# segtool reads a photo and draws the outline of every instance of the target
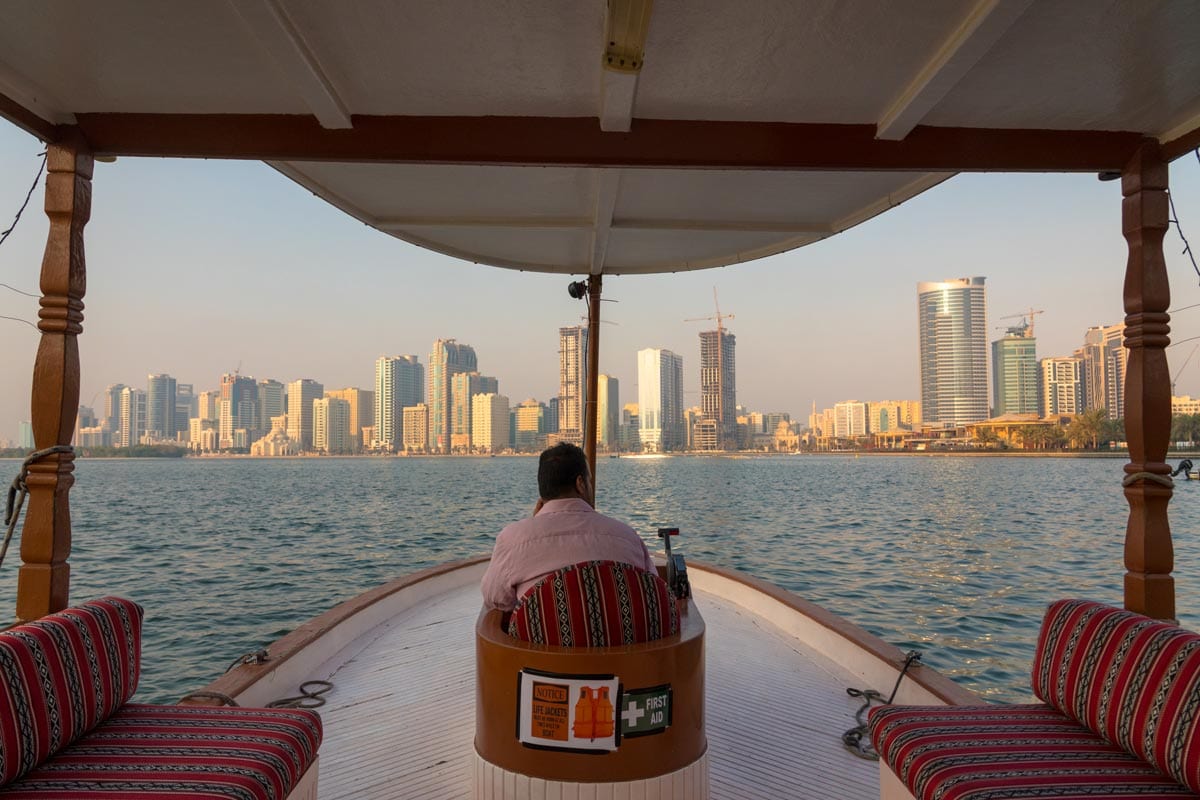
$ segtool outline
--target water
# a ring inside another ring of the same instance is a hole
[[[846,617],[901,648],[921,648],[926,662],[992,700],[1028,700],[1028,671],[1041,614],[1050,599],[1076,595],[1120,604],[1126,503],[1120,490],[1122,459],[784,456],[756,458],[599,459],[601,510],[629,522],[651,541],[660,524],[681,527],[680,548],[685,555],[768,579]],[[73,491],[72,601],[115,592],[146,606],[143,676],[138,701],[171,702],[214,679],[239,655],[264,646],[340,601],[419,568],[488,552],[500,527],[533,509],[536,466],[534,458],[428,458],[424,459],[160,460],[80,460]],[[1183,483],[1172,506],[1179,616],[1191,628],[1200,623],[1196,530],[1200,514],[1200,485]],[[18,558],[13,551],[0,573],[0,617],[11,618]],[[18,463],[0,462],[5,481]]]

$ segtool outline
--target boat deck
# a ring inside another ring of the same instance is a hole
[[[474,626],[481,602],[477,586],[471,585],[441,594],[397,616],[376,631],[372,643],[331,674],[335,686],[321,712],[326,729],[321,752],[319,799],[352,798],[469,798],[472,790],[474,714]],[[707,623],[707,723],[712,797],[717,799],[802,797],[874,800],[878,794],[878,764],[856,758],[841,748],[840,733],[853,726],[857,703],[844,689],[862,682],[763,617],[727,599],[697,590],[695,599]],[[579,783],[554,800],[591,800],[598,797],[594,787]]]

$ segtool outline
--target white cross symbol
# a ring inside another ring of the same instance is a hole
[[[639,708],[636,701],[630,699],[627,709],[621,713],[622,720],[626,722],[628,728],[632,728],[636,726],[638,720],[646,714],[645,710]]]

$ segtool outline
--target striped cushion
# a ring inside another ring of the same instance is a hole
[[[1043,705],[1012,705],[972,707],[918,707],[886,706],[875,709],[870,718],[871,737],[881,757],[918,800],[1012,800],[1016,798],[1117,798],[1198,797],[1193,793],[1119,747],[1086,730],[1056,710]]]
[[[67,798],[175,798],[255,800],[283,800],[314,761],[323,731],[317,713],[304,710],[127,705],[94,730],[14,784],[0,789],[0,800]]]
[[[540,644],[574,647],[598,647],[631,644],[656,640],[679,632],[678,612],[673,598],[665,582],[655,574],[615,561],[588,561],[569,566],[548,575],[528,590],[518,603],[512,614],[508,630],[514,638]]]
[[[1039,635],[1032,676],[1034,693],[1049,705],[1196,791],[1200,791],[1200,636],[1170,624],[1094,602],[1067,599],[1050,605]]]
[[[130,698],[137,687],[139,672],[142,608],[134,603],[115,597],[106,597],[0,632],[0,786],[16,779],[99,724]]]

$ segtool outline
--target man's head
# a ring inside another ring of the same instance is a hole
[[[590,477],[586,457],[582,449],[570,443],[561,443],[542,452],[539,460],[538,477],[538,488],[541,499],[545,501],[573,497],[580,497],[590,502],[591,494]]]

